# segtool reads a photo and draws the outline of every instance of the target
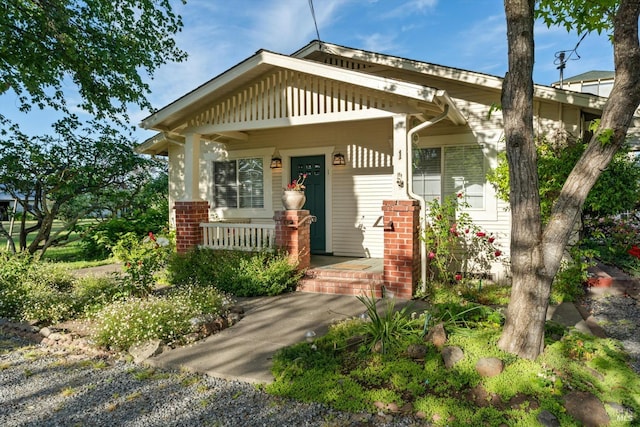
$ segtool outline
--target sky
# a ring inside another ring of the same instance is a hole
[[[313,7],[320,39],[325,42],[503,77],[508,68],[506,29],[503,0],[313,0]],[[184,6],[180,0],[172,0],[176,12],[183,17],[184,29],[176,35],[177,44],[190,55],[185,62],[168,64],[162,67],[149,82],[152,92],[149,98],[154,108],[161,108],[262,49],[289,55],[318,37],[308,0],[188,0]],[[534,30],[535,50],[534,83],[548,85],[559,80],[556,58],[557,52],[574,50],[582,35],[568,32],[562,28],[549,28],[538,22]],[[613,70],[613,52],[607,35],[592,34],[585,37],[571,55],[564,72],[565,78],[593,70]],[[0,111],[19,123],[22,130],[31,135],[40,135],[52,132],[50,126],[54,116],[50,111],[35,111],[25,114],[17,112],[15,94],[9,93],[0,96]],[[135,126],[150,113],[132,105],[128,113]],[[134,136],[141,142],[155,134],[138,128]]]

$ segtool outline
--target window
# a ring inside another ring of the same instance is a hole
[[[227,161],[213,161],[214,191],[214,201],[215,207],[240,208],[264,208],[264,183],[263,162],[263,158],[249,158]]]
[[[424,197],[427,202],[459,193],[464,193],[465,201],[474,209],[484,209],[485,166],[484,155],[481,146],[455,146],[451,147],[421,148],[413,150],[413,188],[414,192]]]

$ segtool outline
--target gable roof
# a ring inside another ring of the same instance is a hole
[[[465,85],[479,86],[498,91],[502,89],[502,77],[353,48],[314,40],[291,55],[285,55],[265,50],[259,50],[253,55],[191,91],[142,120],[140,127],[157,130],[160,134],[148,139],[139,147],[138,152],[164,153],[169,143],[180,143],[182,138],[176,131],[193,115],[199,114],[215,100],[224,99],[262,76],[279,69],[302,73],[319,78],[336,81],[368,90],[400,97],[423,106],[430,105],[431,112],[442,111],[448,105],[448,117],[454,124],[463,124],[466,120],[453,101],[445,91],[415,83],[410,79],[412,73],[450,80]],[[595,95],[554,88],[550,86],[534,85],[534,97],[554,102],[573,104],[579,107],[601,110],[607,99]],[[406,71],[407,78],[400,79],[389,76],[390,69]]]
[[[444,91],[404,81],[362,73],[358,71],[341,68],[291,56],[284,55],[264,50],[260,50],[255,54],[142,120],[140,126],[146,129],[154,129],[162,131],[170,131],[189,115],[195,113],[203,108],[213,99],[218,99],[229,94],[274,68],[280,68],[328,79],[335,80],[348,84],[376,91],[389,93],[420,102],[437,104],[440,108],[446,105],[450,106],[449,119],[457,124],[463,124],[466,120],[455,106],[453,102]]]
[[[615,71],[601,71],[594,70],[583,73],[567,78],[563,78],[563,83],[583,82],[588,81],[613,80],[615,76]],[[560,81],[552,83],[552,86],[559,85]]]

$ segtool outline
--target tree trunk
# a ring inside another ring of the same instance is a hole
[[[622,0],[614,18],[614,60],[616,73],[613,90],[604,109],[600,125],[582,156],[567,179],[553,208],[549,223],[542,235],[540,216],[538,183],[532,121],[533,10],[534,0],[505,0],[509,54],[509,71],[503,84],[502,104],[510,174],[512,222],[511,250],[513,287],[504,329],[498,345],[502,349],[528,359],[535,359],[543,350],[544,326],[551,284],[559,268],[564,251],[588,193],[623,143],[634,113],[640,102],[640,47],[638,41],[638,18],[640,14],[640,3],[636,0]]]
[[[510,302],[507,310],[505,326],[498,345],[503,350],[531,359],[537,357],[543,346],[544,330],[550,285],[545,274],[541,274],[543,267],[541,221],[536,152],[533,127],[533,84],[534,42],[533,33],[535,0],[506,0],[505,5],[509,51],[509,70],[504,80],[501,100],[506,140],[506,150],[510,174],[510,200],[512,220],[511,235],[511,269],[513,284]]]

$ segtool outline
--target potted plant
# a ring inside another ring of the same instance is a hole
[[[304,192],[305,187],[304,182],[307,178],[307,174],[300,173],[298,178],[289,183],[284,191],[282,198],[283,205],[286,210],[298,210],[302,208],[306,200]]]

